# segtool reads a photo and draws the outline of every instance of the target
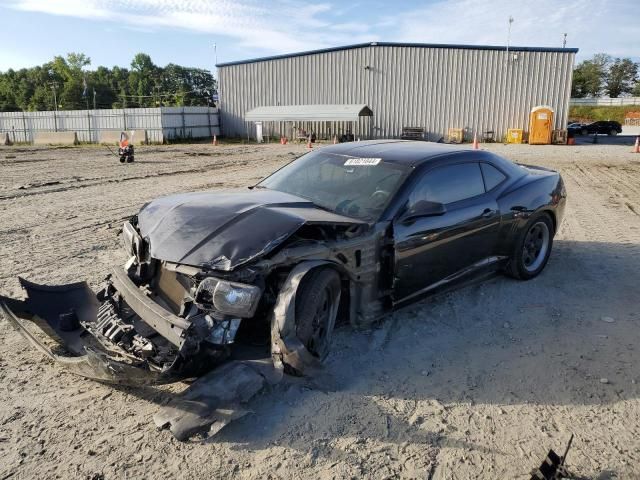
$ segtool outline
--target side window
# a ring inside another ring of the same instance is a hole
[[[486,189],[486,191],[490,191],[505,180],[506,176],[501,172],[497,169],[491,165],[486,163],[480,163],[481,167]]]
[[[427,201],[447,204],[484,194],[485,190],[482,175],[479,164],[475,163],[465,163],[447,166],[439,167],[427,172],[410,196],[409,203],[411,206],[420,201]]]

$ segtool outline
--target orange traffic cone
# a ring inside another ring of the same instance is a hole
[[[213,142],[212,142],[214,146],[217,146],[218,144],[217,137],[215,134],[213,137]]]
[[[283,145],[286,145],[288,142],[288,140],[286,136],[284,137],[283,138]]]
[[[480,149],[479,148],[479,146],[477,138],[477,134],[474,133],[473,145],[473,149],[476,150]]]
[[[337,140],[337,135],[334,135],[333,142],[333,144],[337,144],[338,143]]]
[[[633,151],[633,153],[640,153],[640,136],[637,136],[636,139]]]
[[[307,147],[310,151],[312,148],[311,136],[308,137]]]
[[[284,138],[282,135],[280,138],[280,144],[283,145],[284,145]]]

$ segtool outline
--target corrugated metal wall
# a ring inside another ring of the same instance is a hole
[[[219,113],[217,108],[203,107],[163,107],[159,108],[147,108],[83,110],[46,111],[32,112],[0,112],[0,133],[8,132],[12,142],[32,142],[33,133],[39,131],[76,131],[80,142],[98,142],[101,131],[113,130],[117,131],[142,129],[147,130],[148,140],[153,143],[161,143],[166,139],[187,138],[202,138],[220,134],[219,125]]]
[[[220,135],[219,120],[219,113],[217,108],[203,107],[160,107],[162,119],[162,129],[165,139],[174,139],[178,138],[182,139],[211,137],[215,135]]]
[[[507,51],[496,49],[446,48],[374,45],[370,46],[244,63],[219,67],[222,131],[227,136],[254,135],[253,126],[244,122],[243,118],[246,111],[259,106],[296,104],[365,103],[372,108],[374,115],[372,122],[362,119],[357,126],[356,136],[379,138],[399,137],[403,127],[421,127],[426,130],[429,140],[435,140],[447,134],[449,128],[464,128],[468,139],[474,132],[494,131],[497,138],[504,137],[507,128],[527,128],[530,109],[538,105],[550,105],[556,112],[555,120],[556,128],[566,125],[575,52],[566,51]],[[317,132],[323,132],[326,126],[318,124],[313,126]],[[283,130],[284,126],[273,125],[265,129]]]

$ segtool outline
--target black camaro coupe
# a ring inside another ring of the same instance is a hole
[[[335,322],[343,320],[358,326],[370,324],[390,311],[477,273],[498,269],[517,279],[530,280],[543,270],[551,252],[554,235],[563,218],[566,193],[560,174],[544,168],[518,165],[490,152],[432,143],[388,140],[358,142],[327,146],[304,155],[247,190],[186,193],[159,198],[143,206],[139,213],[123,225],[122,239],[130,260],[110,273],[103,289],[96,294],[84,283],[46,287],[20,279],[28,297],[23,301],[0,297],[0,311],[37,347],[75,373],[102,381],[135,384],[168,382],[201,374],[233,356],[244,346],[261,349],[280,371],[307,374],[327,355]],[[42,327],[61,346],[53,346],[31,330],[33,325]]]

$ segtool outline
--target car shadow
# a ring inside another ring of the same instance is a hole
[[[638,245],[557,240],[550,262],[544,273],[534,280],[523,282],[497,275],[485,282],[425,300],[395,313],[371,330],[358,332],[348,327],[338,330],[327,369],[336,378],[337,390],[328,393],[295,386],[279,385],[251,402],[250,407],[255,413],[229,426],[219,434],[216,441],[239,443],[244,448],[260,449],[285,437],[289,446],[303,448],[315,439],[354,436],[374,437],[397,443],[414,440],[443,446],[447,441],[460,442],[449,437],[446,422],[448,405],[482,405],[506,408],[530,404],[568,408],[610,404],[637,397],[640,392],[636,380],[640,380],[640,331],[635,299],[640,273],[637,268]],[[426,404],[429,412],[441,410],[444,422],[431,425],[419,406]],[[459,447],[479,452],[492,449],[481,443],[466,442]],[[285,433],[291,425],[308,425],[298,436]],[[541,414],[540,423],[551,421]],[[416,411],[405,411],[408,405]]]
[[[253,413],[230,424],[214,438],[215,442],[231,443],[236,448],[259,450],[278,444],[306,451],[315,444],[328,442],[340,450],[338,439],[370,438],[397,445],[413,442],[438,448],[458,448],[482,454],[503,455],[494,446],[463,437],[447,420],[450,415],[459,415],[460,406],[481,406],[499,416],[523,405],[562,408],[570,412],[583,406],[606,405],[638,397],[640,376],[640,333],[636,299],[640,273],[637,267],[640,245],[556,240],[549,264],[540,276],[525,283],[496,274],[486,281],[435,296],[393,313],[369,330],[357,331],[346,325],[336,331],[332,353],[325,367],[334,380],[333,390],[314,389],[303,382],[284,382],[267,388],[247,405]],[[171,400],[171,394],[149,389],[126,389],[128,393],[162,405]],[[539,413],[540,424],[553,422],[553,414]],[[475,428],[484,429],[490,420],[478,419]],[[541,445],[538,451],[546,451],[550,445]]]

